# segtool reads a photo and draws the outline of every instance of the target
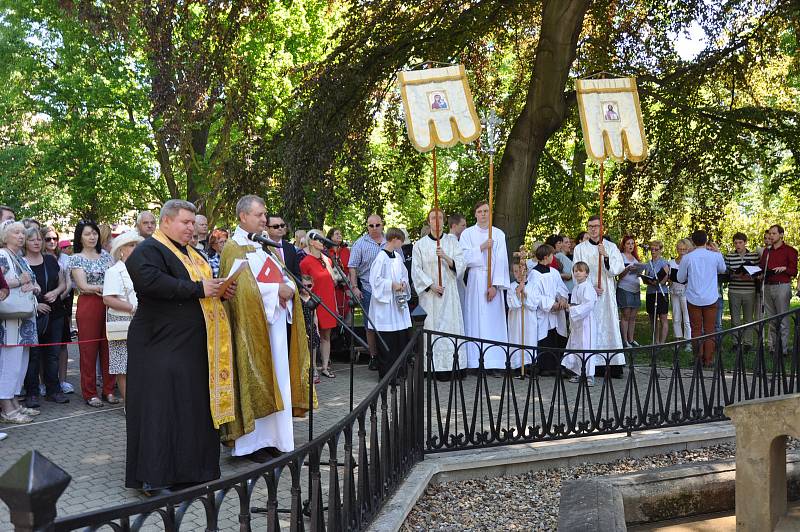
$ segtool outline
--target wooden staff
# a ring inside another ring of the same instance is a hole
[[[514,252],[514,256],[518,257],[519,265],[522,275],[523,281],[522,283],[524,287],[527,281],[527,261],[528,255],[527,250],[524,245],[521,245],[518,252]],[[520,296],[522,305],[521,312],[521,344],[525,347],[525,300],[526,294],[523,287],[523,290]],[[523,349],[522,354],[522,358],[520,372],[520,377],[525,378],[525,365],[526,349]]]
[[[603,236],[604,232],[603,221],[604,193],[604,160],[601,160],[599,169],[600,173],[599,203],[600,231],[598,245],[603,244]],[[603,260],[603,256],[598,252],[598,270],[597,287],[602,289]]]
[[[434,205],[435,211],[435,228],[434,226],[437,252],[440,248],[440,237],[442,229],[438,222],[439,208],[438,183],[437,168],[437,155],[436,148],[435,145],[432,152],[433,168]],[[442,274],[441,257],[437,256],[438,284],[442,287]]]
[[[492,239],[493,211],[493,164],[494,154],[490,152],[489,159],[489,193],[488,198],[489,218],[488,237],[490,241]],[[487,291],[492,285],[492,245],[487,250]]]

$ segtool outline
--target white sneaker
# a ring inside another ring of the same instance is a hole
[[[686,344],[684,348],[684,351],[687,352],[692,352],[692,348],[691,344]]]
[[[46,391],[46,387],[44,384],[40,384],[39,386],[40,396],[45,396],[47,395]]]
[[[0,432],[0,441],[1,441],[7,438],[7,434],[2,432]]]
[[[61,383],[61,387],[62,393],[67,394],[75,393],[74,392],[74,388],[69,382],[65,381]]]

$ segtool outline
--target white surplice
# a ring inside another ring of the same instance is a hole
[[[624,269],[624,261],[622,255],[615,244],[604,238],[604,245],[608,258],[609,266],[606,268],[604,260],[602,274],[602,282],[603,294],[598,297],[596,308],[596,326],[593,338],[594,349],[608,349],[611,354],[622,348],[622,341],[619,326],[619,318],[616,297],[616,287],[615,276],[619,275]],[[597,286],[599,253],[597,249],[597,245],[588,240],[577,245],[573,253],[573,264],[581,261],[587,264],[590,272],[589,280],[593,286]],[[626,360],[622,352],[616,352],[611,360],[610,365],[624,365]]]
[[[284,453],[294,450],[290,377],[289,368],[289,350],[286,324],[292,322],[291,303],[284,309],[280,304],[278,294],[279,283],[257,283],[267,319],[272,354],[273,366],[283,403],[284,409],[265,417],[256,419],[254,430],[236,439],[232,455],[241,456],[249,454],[265,447],[275,447]],[[247,232],[238,226],[232,237],[235,242],[241,246],[254,246],[256,250],[245,255],[254,278],[258,276],[266,262],[270,261],[270,266],[280,270],[280,265],[263,251],[261,244],[250,241],[247,237]],[[294,288],[294,283],[284,275],[282,281]]]
[[[496,227],[492,227],[492,286],[497,287],[497,293],[491,302],[487,301],[488,277],[487,267],[488,257],[487,249],[482,251],[480,247],[488,238],[488,228],[484,229],[474,225],[464,230],[459,241],[464,254],[464,260],[467,271],[467,277],[464,312],[465,335],[489,341],[508,342],[504,291],[510,287],[509,271],[505,233]],[[484,344],[484,368],[489,369],[505,369],[505,347]],[[473,341],[466,344],[468,356],[468,368],[478,368],[480,359],[480,345]]]
[[[370,268],[369,282],[372,289],[371,299],[369,309],[369,316],[377,331],[396,331],[411,328],[410,313],[408,307],[401,308],[395,301],[395,293],[392,288],[392,282],[403,282],[409,287],[408,273],[404,263],[403,255],[398,249],[394,253],[394,258],[390,257],[385,250],[380,250]]]
[[[538,345],[537,320],[535,306],[523,291],[524,298],[518,297],[516,290],[518,285],[517,281],[513,281],[509,289],[506,293],[506,300],[508,307],[508,339],[509,343],[517,344],[534,347]],[[511,359],[511,368],[517,368],[521,367],[522,350],[512,350]],[[532,349],[525,349],[525,366],[532,363],[534,354]],[[524,338],[523,335],[523,315],[524,317]]]
[[[569,316],[570,328],[567,349],[574,350],[563,358],[562,365],[576,374],[581,374],[584,359],[586,359],[586,376],[594,377],[597,357],[580,351],[593,349],[593,337],[596,326],[595,308],[598,298],[594,287],[588,278],[583,283],[577,284],[573,287]]]
[[[556,329],[557,333],[565,337],[567,336],[566,318],[564,310],[553,311],[551,310],[558,297],[568,299],[568,291],[558,271],[550,266],[548,273],[542,273],[535,269],[531,270],[526,288],[527,296],[536,312],[538,340],[545,339],[551,329]]]
[[[458,290],[458,278],[463,276],[464,270],[463,252],[458,240],[453,235],[443,234],[440,240],[441,250],[454,261],[454,265],[451,269],[445,260],[441,260],[442,285],[445,291],[441,297],[429,288],[433,285],[438,285],[438,258],[436,254],[436,240],[429,236],[423,237],[413,245],[411,277],[419,298],[419,303],[427,314],[424,325],[427,330],[460,335],[464,335],[464,324]],[[444,337],[433,336],[432,371],[449,371],[453,369],[454,363],[453,357],[458,340]],[[463,369],[467,367],[466,349],[459,349],[458,368]]]

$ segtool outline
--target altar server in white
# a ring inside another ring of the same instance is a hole
[[[411,323],[408,302],[410,298],[410,284],[402,253],[397,251],[402,247],[406,235],[399,229],[391,228],[386,233],[386,245],[377,255],[370,269],[369,282],[372,289],[372,297],[369,309],[369,317],[387,345],[384,347],[383,342],[379,342],[379,351],[377,362],[379,378],[383,378],[392,366],[409,341]]]
[[[489,208],[487,202],[481,201],[475,206],[476,225],[467,228],[461,235],[460,242],[464,255],[467,277],[464,311],[465,332],[466,336],[499,342],[508,342],[504,295],[504,291],[510,288],[509,271],[505,234],[498,228],[492,226],[492,239],[489,239]],[[504,369],[506,360],[505,349],[500,346],[492,346],[484,344],[484,367],[489,370]],[[470,341],[467,345],[468,351],[468,368],[478,368],[480,360],[480,344]],[[492,250],[491,284],[489,283],[487,269],[488,249]]]
[[[451,234],[443,234],[442,229],[445,222],[443,211],[439,209],[432,209],[427,217],[431,232],[416,242],[413,247],[411,277],[419,299],[419,303],[427,314],[424,325],[427,330],[459,335],[464,335],[463,319],[457,281],[464,273],[463,253],[457,238]],[[432,371],[439,373],[438,377],[446,378],[454,368],[454,354],[456,350],[456,340],[450,338],[434,336],[432,354],[433,364]],[[457,369],[462,370],[467,368],[466,349],[459,349]],[[437,235],[440,239],[438,248],[436,240]],[[439,281],[439,273],[441,267],[441,285]]]
[[[555,252],[554,248],[547,244],[542,244],[536,249],[535,254],[538,263],[533,269],[533,273],[529,277],[528,296],[536,310],[538,344],[537,365],[541,374],[553,374],[557,373],[561,355],[561,351],[552,351],[546,348],[563,348],[566,344],[567,328],[565,311],[568,307],[568,291],[558,270],[550,266]]]
[[[569,382],[578,383],[585,362],[585,373],[587,377],[588,386],[594,386],[595,366],[598,358],[581,351],[593,349],[593,336],[596,325],[595,309],[597,301],[597,294],[589,279],[589,266],[583,262],[576,262],[573,267],[573,278],[575,282],[571,296],[570,309],[569,313],[570,327],[567,349],[572,351],[563,358],[562,365],[575,374]]]
[[[508,308],[508,337],[510,343],[534,347],[538,345],[537,322],[536,309],[532,299],[528,297],[525,291],[526,285],[526,274],[522,265],[515,263],[512,267],[515,280],[511,283],[511,287],[506,294],[506,300]],[[517,368],[521,366],[523,349],[512,350],[511,357],[511,368]],[[534,354],[532,349],[524,349],[525,359],[524,363],[526,366],[532,364]],[[523,318],[524,320],[524,338],[523,335]]]
[[[593,342],[595,349],[608,349],[611,360],[611,376],[618,377],[622,375],[622,367],[625,363],[625,358],[623,353],[616,351],[622,349],[622,341],[619,328],[619,317],[616,296],[616,286],[615,277],[621,273],[625,267],[622,255],[616,246],[605,238],[600,243],[600,217],[594,214],[587,220],[587,231],[590,239],[581,243],[573,251],[573,260],[585,262],[589,268],[589,280],[596,289],[598,296],[596,311],[597,326],[594,331]],[[597,290],[597,284],[598,274],[602,280],[602,288]],[[598,270],[599,257],[603,257],[602,264],[602,271]]]

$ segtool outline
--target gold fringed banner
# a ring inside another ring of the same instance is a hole
[[[588,156],[598,164],[609,158],[619,162],[625,159],[635,162],[643,161],[647,156],[648,149],[635,77],[627,78],[609,78],[576,80],[576,89],[579,113]]]
[[[459,143],[470,143],[481,135],[481,124],[475,109],[465,70],[462,64],[444,67],[418,70],[401,71],[397,73],[397,82],[402,98],[408,135],[413,146],[420,152],[427,152],[436,147],[451,147]]]

